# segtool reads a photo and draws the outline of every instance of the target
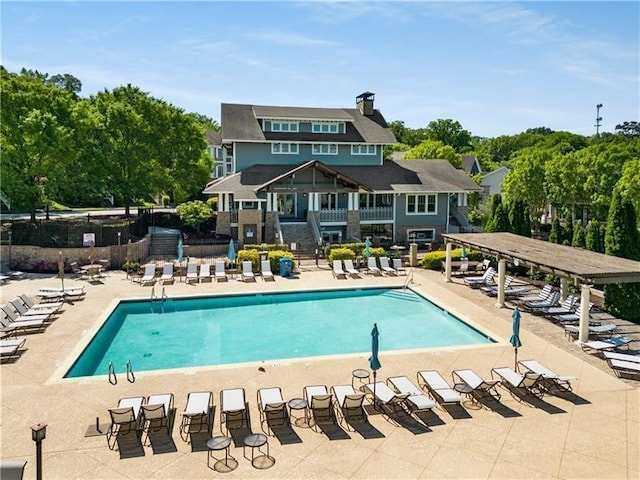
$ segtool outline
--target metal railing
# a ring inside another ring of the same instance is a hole
[[[321,223],[326,222],[347,222],[347,209],[321,209],[319,213],[320,221]]]
[[[372,221],[387,220],[389,221],[393,220],[393,207],[376,207],[374,208],[363,208],[359,209],[359,215],[360,221]]]
[[[316,216],[314,212],[310,211],[307,214],[307,222],[311,227],[316,244],[319,245],[322,243],[322,238],[320,230]]]
[[[284,244],[284,240],[282,232],[281,223],[280,225],[279,215],[276,214],[275,217],[274,222],[274,226],[276,241],[276,243],[280,245]]]

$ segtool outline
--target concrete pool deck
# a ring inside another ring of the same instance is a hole
[[[178,430],[188,391],[213,391],[215,410],[214,434],[220,434],[219,395],[222,388],[245,388],[253,432],[261,432],[256,397],[258,388],[280,386],[285,399],[301,397],[304,385],[334,385],[351,383],[354,368],[368,368],[368,351],[360,355],[153,372],[138,372],[132,384],[121,374],[117,385],[110,385],[105,377],[61,381],[59,372],[82,340],[104,317],[104,312],[115,298],[150,298],[151,288],[132,284],[122,272],[112,271],[100,284],[67,279],[64,286],[85,285],[86,298],[65,307],[64,312],[41,334],[24,335],[27,350],[14,362],[0,366],[2,388],[0,418],[2,459],[27,459],[25,478],[35,478],[35,448],[29,428],[36,422],[48,423],[47,436],[43,443],[43,477],[48,479],[191,478],[345,478],[349,479],[498,478],[636,478],[640,477],[639,382],[617,379],[601,359],[582,352],[578,346],[565,340],[559,326],[523,313],[519,359],[534,358],[558,373],[574,376],[574,397],[562,398],[547,394],[536,407],[515,400],[502,388],[501,408],[495,411],[465,403],[461,413],[436,408],[427,428],[415,429],[395,425],[379,413],[369,416],[377,438],[364,439],[358,432],[348,432],[349,439],[333,440],[311,429],[292,427],[300,442],[281,444],[276,437],[269,437],[270,452],[276,464],[268,470],[256,470],[243,456],[243,450],[232,445],[229,452],[240,462],[236,471],[223,475],[207,467],[207,452],[195,451],[181,439]],[[461,279],[447,285],[438,272],[414,269],[414,288],[465,320],[469,319],[502,343],[491,346],[381,353],[378,381],[394,375],[406,375],[415,381],[417,371],[436,369],[450,382],[452,369],[471,368],[487,378],[492,367],[513,366],[515,353],[507,341],[511,334],[511,310],[495,308],[495,299],[463,285]],[[173,444],[164,449],[143,448],[144,455],[121,458],[120,452],[109,450],[104,436],[84,437],[98,416],[102,425],[108,426],[108,409],[116,406],[119,398],[173,392],[176,418],[172,430]],[[329,269],[303,268],[300,275],[289,280],[277,276],[275,282],[244,283],[235,280],[191,285],[179,281],[165,288],[167,296],[365,286],[400,286],[405,276],[336,280]],[[58,286],[61,282],[53,276],[29,275],[28,279],[12,281],[2,286],[2,304],[23,292],[34,297],[40,286]]]

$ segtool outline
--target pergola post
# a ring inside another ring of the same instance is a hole
[[[568,279],[565,277],[561,277],[560,280],[560,285],[561,299],[564,300],[567,298],[568,294]]]
[[[587,342],[589,338],[589,321],[590,313],[589,309],[590,295],[590,285],[583,284],[581,287],[581,300],[580,309],[581,311],[579,325],[579,335],[578,342],[581,343]]]
[[[453,280],[451,278],[452,258],[451,260],[452,245],[449,241],[446,244],[446,248],[445,271],[445,282],[449,283]]]
[[[498,288],[497,303],[494,305],[499,308],[504,308],[505,296],[505,291],[504,287],[506,272],[506,260],[498,257]]]

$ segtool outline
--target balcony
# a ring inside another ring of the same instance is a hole
[[[324,223],[347,222],[347,209],[321,209],[319,214],[320,223]]]
[[[361,208],[359,211],[359,215],[360,221],[384,221],[393,222],[393,211],[392,207],[376,207],[374,208]]]

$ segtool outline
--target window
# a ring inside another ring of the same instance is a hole
[[[294,143],[271,143],[271,154],[298,154],[298,144]]]
[[[376,155],[376,146],[371,144],[355,144],[351,146],[351,151],[352,155]]]
[[[337,204],[338,198],[336,193],[322,193],[320,196],[320,205],[321,209],[337,209]]]
[[[437,214],[436,203],[437,196],[433,194],[427,194],[417,195],[413,194],[411,195],[407,195],[407,204],[406,213],[407,215],[426,214]]]
[[[337,144],[313,144],[312,147],[313,154],[322,155],[337,155],[338,151],[338,147]]]
[[[276,132],[298,132],[298,122],[293,122],[280,121],[276,122],[271,122],[271,131]]]
[[[341,128],[340,127],[341,123],[337,122],[330,123],[328,122],[324,123],[312,123],[312,133],[340,133]]]

